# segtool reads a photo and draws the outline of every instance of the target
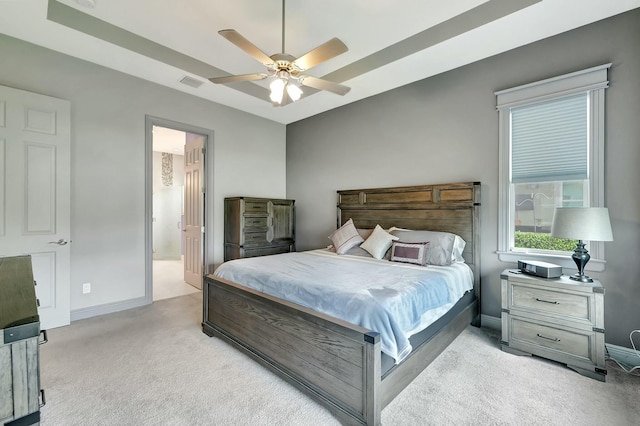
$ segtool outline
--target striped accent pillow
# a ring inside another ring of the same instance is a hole
[[[357,231],[351,218],[338,229],[332,233],[328,238],[331,239],[337,254],[345,254],[348,250],[364,241],[361,235]]]
[[[392,244],[391,253],[391,261],[409,263],[425,266],[426,265],[429,242],[412,242],[410,243],[398,241],[394,241]]]

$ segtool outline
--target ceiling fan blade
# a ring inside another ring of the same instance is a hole
[[[253,73],[255,74],[250,74],[227,76],[223,77],[211,78],[209,80],[214,83],[219,84],[224,84],[237,82],[248,81],[260,80],[268,77],[268,75],[263,73]]]
[[[342,96],[346,94],[350,91],[350,87],[345,86],[340,84],[314,77],[310,76],[300,76],[299,79],[300,83],[305,86],[311,87],[316,89],[328,91]]]
[[[258,48],[252,43],[245,38],[236,31],[232,29],[227,29],[218,31],[219,34],[235,45],[266,66],[273,64],[274,62],[271,58]]]
[[[334,38],[310,51],[294,61],[293,64],[302,70],[307,70],[319,64],[343,53],[349,50],[347,47],[342,41],[337,38]]]

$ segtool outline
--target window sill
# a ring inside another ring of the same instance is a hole
[[[518,260],[530,260],[541,261],[556,264],[561,266],[565,269],[577,270],[575,263],[570,255],[565,256],[561,255],[555,255],[551,254],[518,252],[513,252],[497,251],[498,256],[500,261],[513,263],[517,263]],[[606,260],[591,258],[585,267],[585,271],[600,272],[605,271]]]

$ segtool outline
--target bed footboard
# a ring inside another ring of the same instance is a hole
[[[345,424],[380,425],[381,400],[380,339],[377,333],[268,295],[248,289],[226,280],[211,276],[206,276],[203,297],[203,332],[222,338],[242,350],[268,367],[327,407]]]

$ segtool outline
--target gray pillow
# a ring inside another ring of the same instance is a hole
[[[419,231],[400,229],[392,229],[390,233],[398,237],[401,242],[430,242],[427,252],[427,258],[426,263],[434,265],[447,266],[455,262],[464,262],[462,255],[466,242],[459,236],[453,233],[433,231]]]

